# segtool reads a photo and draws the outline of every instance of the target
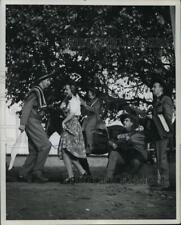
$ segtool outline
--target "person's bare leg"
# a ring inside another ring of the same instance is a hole
[[[79,161],[81,165],[88,175],[91,176],[91,173],[89,165],[87,158],[79,158]]]
[[[86,173],[86,172],[83,168],[78,160],[72,160],[72,162],[77,169],[80,173],[82,175]]]
[[[69,156],[65,151],[66,150],[61,151],[63,152],[63,160],[68,173],[68,177],[70,178],[74,177],[74,175],[72,167],[72,162]]]

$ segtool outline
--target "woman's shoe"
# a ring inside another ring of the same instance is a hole
[[[90,177],[86,172],[80,176],[79,177],[79,181],[82,182],[88,182],[90,178]]]
[[[73,177],[69,177],[65,179],[64,182],[66,184],[74,184],[75,182],[75,178]]]

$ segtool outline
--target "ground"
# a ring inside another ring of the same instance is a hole
[[[105,167],[91,167],[92,173],[96,179],[89,183],[63,184],[62,181],[66,176],[66,172],[64,167],[60,166],[61,167],[46,167],[46,173],[50,179],[50,182],[43,184],[18,182],[16,178],[17,168],[9,174],[6,188],[7,190],[7,220],[40,220],[75,219],[176,219],[176,194],[174,190],[165,192],[150,188],[148,179],[143,176],[136,180],[124,180],[120,183],[105,183],[101,178],[105,173]],[[144,168],[149,171],[148,167],[153,168],[152,164]]]

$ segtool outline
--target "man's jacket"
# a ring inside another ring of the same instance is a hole
[[[174,107],[173,108],[173,103],[170,97],[166,96],[162,96],[158,98],[157,98],[153,104],[153,122],[155,126],[156,130],[156,131],[158,134],[158,139],[161,139],[171,137],[173,133],[172,119],[173,115],[173,111]]]
[[[44,96],[43,91],[39,86],[35,86],[37,87],[32,88],[25,99],[24,103],[20,120],[20,125],[26,126],[28,124],[28,120],[31,118],[32,118],[36,119],[41,120],[42,114],[41,116],[41,112],[40,112],[43,107],[46,107],[46,104]]]
[[[134,149],[142,154],[142,155],[146,160],[147,158],[147,154],[145,142],[145,136],[143,131],[139,131],[133,130],[133,131],[125,133],[126,134],[121,134],[122,138],[119,138],[117,141],[117,143],[119,151],[129,151],[129,149]]]

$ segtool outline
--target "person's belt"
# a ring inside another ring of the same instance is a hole
[[[80,115],[74,115],[74,117],[79,119],[80,117]]]
[[[34,109],[38,111],[39,109],[39,107],[37,106],[33,106],[33,110]]]

